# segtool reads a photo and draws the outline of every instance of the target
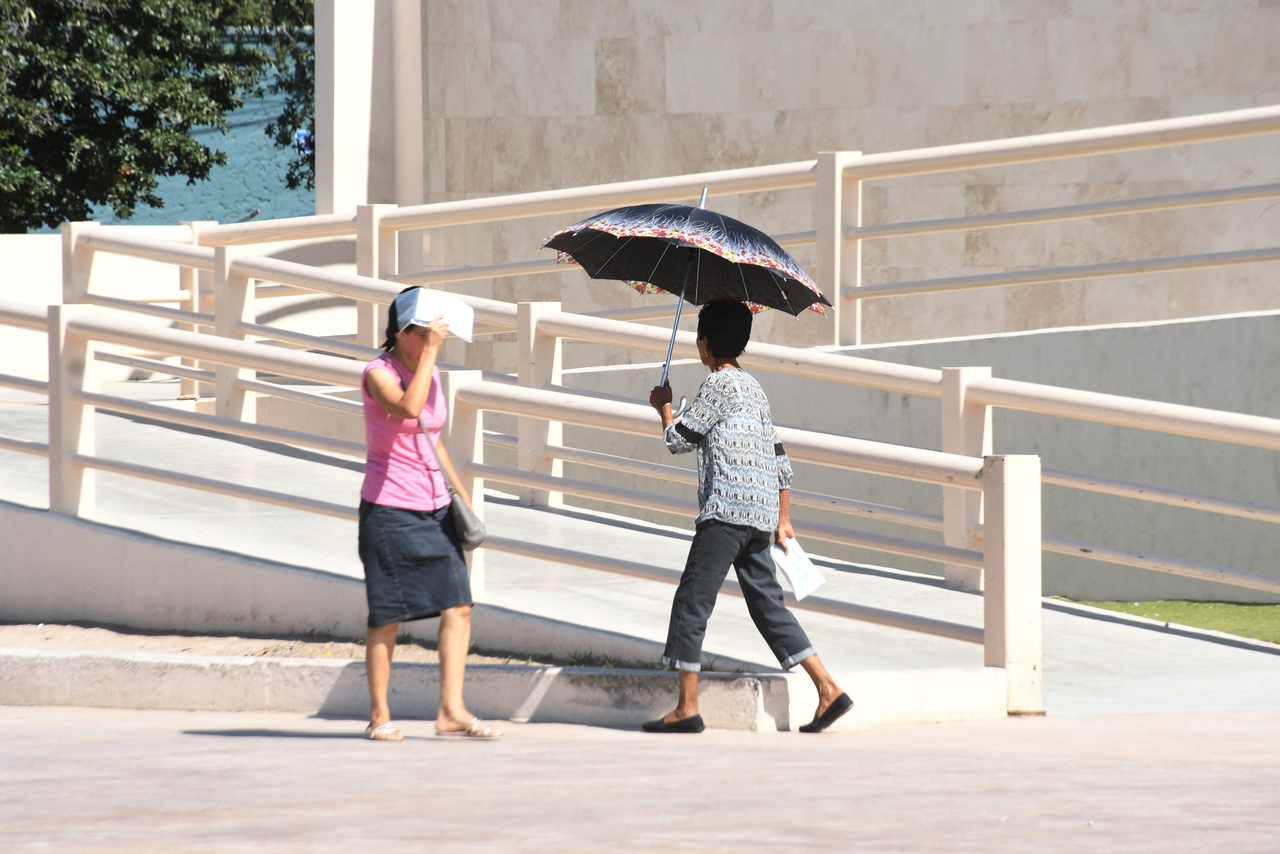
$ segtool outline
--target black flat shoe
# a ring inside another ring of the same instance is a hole
[[[690,717],[672,722],[667,722],[661,718],[643,723],[642,728],[645,732],[664,733],[701,733],[706,729],[702,717],[698,714]]]
[[[805,733],[816,733],[821,732],[829,727],[853,707],[853,702],[846,693],[841,693],[828,707],[822,714],[816,715],[810,723],[799,727],[799,731]]]

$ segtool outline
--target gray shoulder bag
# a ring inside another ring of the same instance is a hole
[[[475,512],[460,496],[441,465],[430,440],[430,431],[423,421],[421,412],[417,419],[426,439],[425,443],[445,483],[451,497],[450,510],[456,532],[464,548],[469,550],[480,546],[486,537],[486,528]],[[398,368],[393,368],[403,390],[407,390],[407,386]]]
[[[473,549],[481,545],[486,537],[486,528],[472,508],[461,497],[440,464],[430,440],[430,434],[420,415],[419,422],[427,439],[426,444],[445,482],[451,498],[450,510],[458,537],[465,549]]]

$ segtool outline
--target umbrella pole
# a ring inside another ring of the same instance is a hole
[[[674,344],[685,298],[690,270],[694,262],[694,253],[690,252],[680,298],[678,302],[671,338],[661,379],[660,386],[665,386],[667,382],[669,367],[673,352]],[[703,187],[698,207],[700,209],[704,208],[709,188]],[[685,401],[682,397],[680,409],[683,410]]]
[[[686,267],[686,271],[680,299],[678,303],[671,337],[661,379],[660,386],[666,386],[670,362],[672,358],[673,350],[681,314],[681,311],[684,303],[690,269],[692,266],[692,257]]]

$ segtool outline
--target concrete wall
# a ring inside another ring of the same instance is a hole
[[[364,636],[367,610],[363,580],[165,539],[133,531],[0,501],[0,622],[87,622],[143,629],[273,636],[321,635],[351,638]],[[612,658],[620,666],[649,666],[661,656],[663,644],[623,634],[595,629],[481,603],[472,612],[472,645],[479,649],[565,659],[590,655]],[[774,669],[709,651],[704,656],[704,669],[740,673]],[[438,618],[404,623],[404,632],[432,641],[438,633]]]
[[[1280,5],[1257,0],[1079,0],[1072,2],[785,0],[680,3],[645,0],[575,3],[543,0],[424,0],[426,200],[431,202],[814,158],[822,150],[890,151],[1194,114],[1280,102]],[[1250,267],[868,301],[862,341],[873,343],[1280,308],[1274,264]],[[1274,137],[1239,142],[865,184],[865,219],[867,223],[953,216],[1280,181]],[[1272,245],[1280,209],[1265,201],[1238,206],[865,243],[867,283]],[[437,231],[430,236],[429,266],[478,265],[533,258],[543,237],[576,219],[568,215]],[[508,300],[560,298],[573,312],[642,304],[649,300],[614,282],[593,283],[574,273],[458,284],[456,288]],[[711,206],[773,232],[812,229],[811,192],[799,190],[712,199]],[[804,345],[833,342],[829,320],[765,316],[760,321],[767,340]],[[507,371],[514,365],[514,341],[501,336],[445,353],[448,361]],[[626,358],[595,346],[569,345],[564,356],[569,368]],[[796,258],[812,270],[809,249],[799,249]]]
[[[1280,418],[1280,313],[1268,312],[1199,320],[1062,330],[848,348],[837,352],[920,366],[991,366],[995,376]],[[994,412],[994,453],[1039,454],[1047,467],[1280,507],[1280,456],[1272,451],[998,409]],[[1043,491],[1043,533],[1272,575],[1280,575],[1280,528],[1266,523],[1048,486]],[[926,448],[941,448],[941,414],[938,400],[758,372],[778,423]],[[1101,600],[1180,598],[1276,602],[1269,594],[1048,553],[1044,555],[1044,594]],[[795,488],[941,514],[941,490],[934,486],[798,464]],[[644,400],[660,375],[660,365],[584,369],[566,374],[566,385]],[[656,441],[566,426],[566,444],[689,467],[693,455],[673,457]],[[568,463],[564,474],[692,498],[689,488]],[[939,564],[815,542],[809,550],[854,560],[941,574]],[[796,516],[940,542],[932,532],[798,509]],[[692,396],[707,372],[703,365],[686,362],[672,367],[671,381],[676,394]],[[610,511],[660,518],[642,511],[613,506]],[[687,525],[688,521],[665,515],[659,521]]]

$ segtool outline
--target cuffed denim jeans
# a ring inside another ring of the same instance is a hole
[[[735,569],[749,613],[757,628],[785,670],[816,653],[795,617],[785,606],[783,591],[777,581],[775,566],[769,552],[773,538],[771,532],[710,520],[698,524],[686,564],[674,597],[667,641],[661,663],[686,671],[700,671],[702,646],[708,621],[714,608],[717,596],[731,566]]]

